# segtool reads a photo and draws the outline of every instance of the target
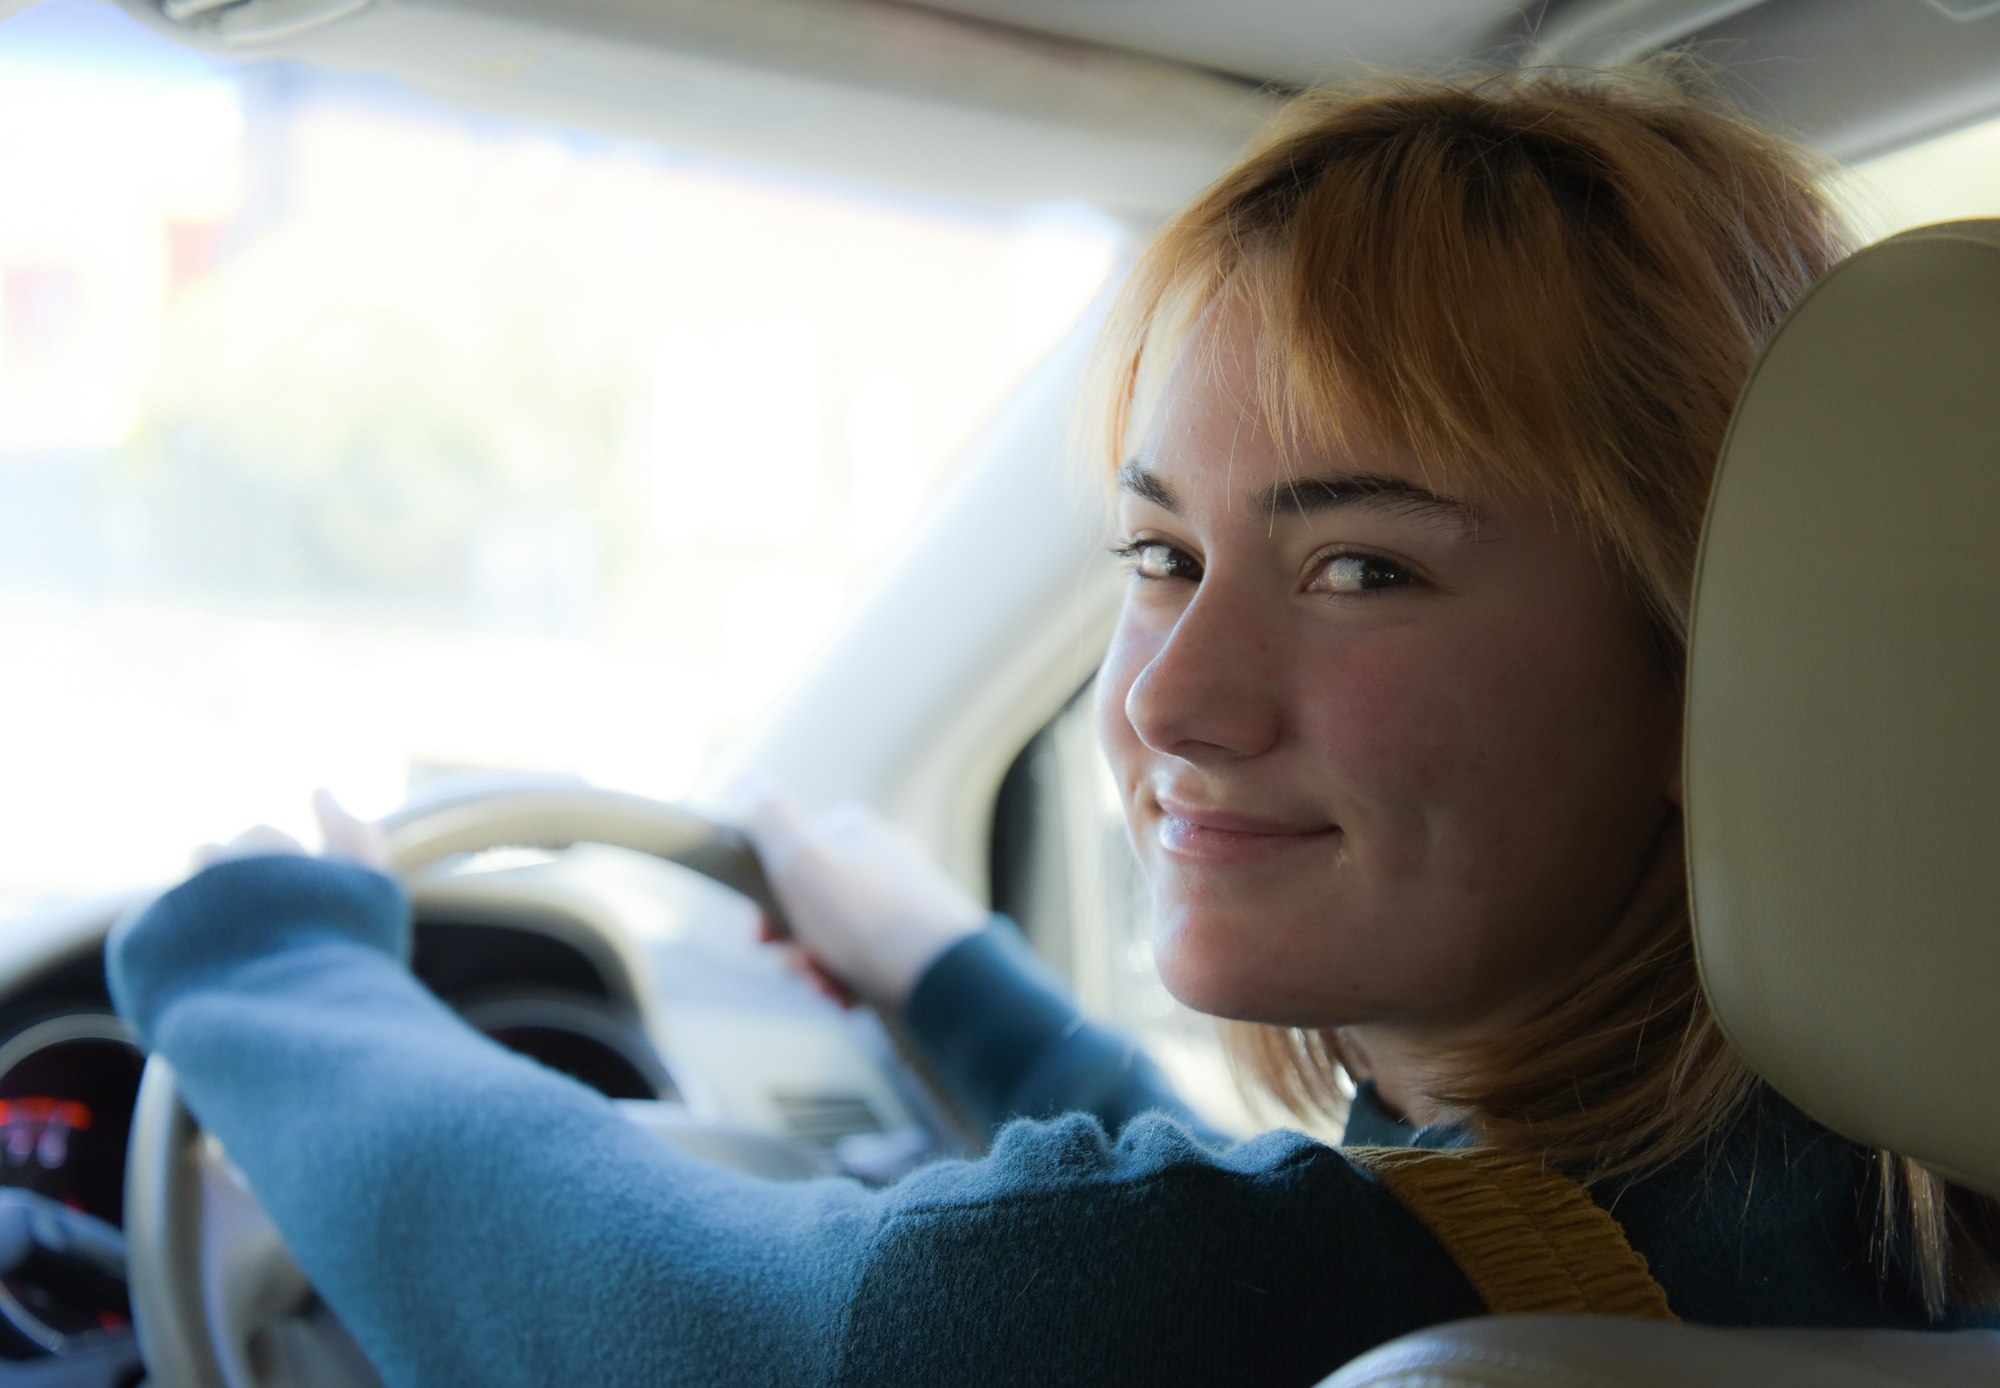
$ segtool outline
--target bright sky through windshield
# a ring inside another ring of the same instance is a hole
[[[264,817],[301,829],[306,790],[327,783],[365,814],[392,809],[415,784],[469,770],[550,772],[671,797],[692,783],[712,749],[755,717],[836,621],[859,580],[910,525],[951,460],[1005,393],[1074,320],[1124,248],[1113,225],[1086,208],[976,209],[722,165],[695,154],[451,110],[387,83],[267,62],[237,66],[170,45],[100,0],[50,0],[0,23],[0,641],[9,669],[0,697],[0,905],[169,879],[191,845]],[[1958,133],[1862,171],[1875,231],[1941,217],[2000,213],[2000,126]]]
[[[102,3],[54,0],[0,25],[0,632],[11,673],[0,699],[0,904],[170,878],[192,844],[265,817],[301,829],[306,791],[327,783],[364,814],[392,809],[416,783],[459,772],[530,770],[672,796],[691,784],[709,750],[753,719],[834,623],[858,581],[909,526],[954,456],[1007,391],[1073,322],[1123,249],[1113,224],[1084,207],[981,210],[721,165],[685,152],[455,112],[387,83],[269,63],[233,67],[173,48]]]

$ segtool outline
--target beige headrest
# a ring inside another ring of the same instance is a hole
[[[1728,1037],[1778,1090],[1829,1127],[1867,1144],[1892,1148],[1965,1185],[2000,1196],[2000,221],[1918,228],[1858,253],[1827,276],[1792,314],[1763,355],[1731,426],[1704,534],[1695,594],[1685,761],[1689,865],[1696,938],[1705,985]]]

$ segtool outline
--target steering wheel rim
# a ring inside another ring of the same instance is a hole
[[[147,1058],[128,1145],[125,1201],[129,1278],[135,1329],[149,1381],[158,1388],[249,1388],[274,1382],[269,1364],[255,1363],[250,1343],[257,1330],[305,1303],[311,1285],[216,1142],[203,1133],[179,1097],[170,1066],[158,1057]],[[563,786],[471,791],[443,796],[389,816],[380,822],[393,870],[405,878],[455,855],[506,848],[562,849],[587,842],[631,849],[683,865],[750,898],[781,934],[786,924],[756,854],[742,833],[679,806],[605,789]],[[775,1139],[669,1131],[661,1130],[710,1156],[779,1176],[809,1174],[799,1154]],[[320,1376],[344,1376],[357,1388],[379,1388],[379,1380],[350,1345],[335,1345],[314,1364]]]
[[[741,832],[682,807],[632,794],[582,785],[467,791],[445,795],[393,813],[379,822],[393,869],[406,877],[453,855],[505,848],[564,849],[583,842],[626,848],[676,863],[733,889],[759,907],[776,931],[789,934],[785,918],[752,846]]]

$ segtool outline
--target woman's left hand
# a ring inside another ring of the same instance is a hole
[[[387,872],[391,866],[384,840],[377,826],[352,815],[324,788],[315,791],[311,802],[324,845],[320,856],[348,861]],[[227,844],[205,844],[195,852],[193,865],[196,871],[221,862],[248,857],[276,854],[308,855],[308,850],[291,836],[266,823],[246,830]]]

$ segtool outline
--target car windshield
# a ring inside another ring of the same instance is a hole
[[[0,633],[11,671],[1,702],[0,908],[167,879],[192,844],[261,816],[303,830],[302,790],[325,783],[363,813],[384,813],[426,782],[469,771],[571,776],[672,798],[783,689],[997,403],[1075,320],[1124,251],[1121,225],[1086,205],[984,206],[875,189],[449,106],[389,81],[275,61],[236,64],[176,47],[95,0],[49,0],[0,26]],[[1866,167],[1855,187],[1870,231],[2000,209],[2000,126],[1954,134]]]
[[[259,815],[300,827],[304,789],[325,783],[365,814],[386,812],[424,781],[468,770],[568,775],[671,798],[783,688],[1003,395],[1079,316],[1124,248],[1118,224],[1086,206],[974,206],[717,162],[698,153],[462,111],[390,82],[279,63],[231,64],[173,47],[103,4],[52,0],[0,28],[0,639],[7,653],[0,902],[19,903],[169,878],[191,844]]]

